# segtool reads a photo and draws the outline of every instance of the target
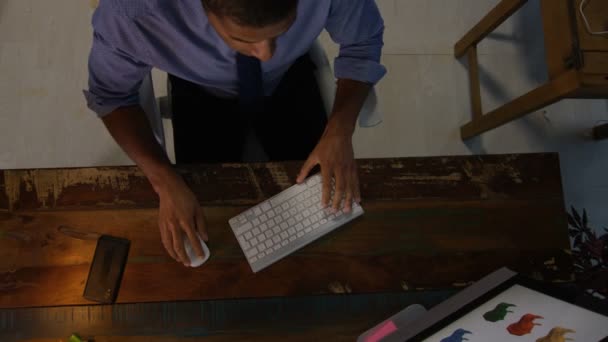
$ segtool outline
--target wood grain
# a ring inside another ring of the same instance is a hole
[[[569,8],[568,0],[541,0],[542,25],[543,25],[545,51],[545,57],[549,78],[553,80],[574,67],[567,65],[566,61],[573,56],[574,38],[574,34],[573,25],[571,25],[571,16]]]
[[[149,341],[187,337],[195,340],[264,341],[273,339],[319,341],[343,337],[351,341],[364,331],[411,304],[418,304],[430,308],[452,295],[456,291],[410,292],[357,295],[324,295],[314,296],[191,302],[126,304],[90,306],[77,306],[0,310],[0,339],[4,342],[31,340],[46,338],[65,338],[77,331],[81,337],[98,341],[122,341],[123,337],[131,337],[135,341]]]
[[[229,218],[292,183],[300,163],[215,166],[195,166],[181,171],[200,197],[207,220],[210,236],[211,259],[200,269],[185,268],[175,263],[166,255],[159,238],[154,194],[147,191],[149,186],[133,168],[85,169],[88,179],[96,179],[94,184],[64,180],[78,170],[27,170],[6,172],[8,183],[21,189],[18,193],[7,192],[13,211],[0,213],[0,308],[85,304],[82,294],[96,241],[75,239],[58,230],[63,226],[85,233],[109,234],[131,239],[132,247],[118,299],[120,303],[233,298],[257,298],[335,293],[365,293],[454,288],[465,285],[502,266],[509,266],[520,272],[551,281],[569,281],[572,273],[558,159],[556,154],[415,158],[360,161],[360,171],[366,214],[260,273],[252,273],[227,222]],[[41,200],[38,189],[56,190]],[[57,181],[53,184],[36,182],[50,175]],[[116,181],[117,175],[129,174],[126,184]],[[115,201],[98,201],[113,192]],[[202,194],[207,190],[217,195],[215,199]]]
[[[579,7],[582,0],[573,0],[575,3],[578,28],[579,43],[582,50],[589,51],[601,51],[608,54],[608,39],[606,36],[594,35],[589,34],[580,15]],[[587,2],[585,9],[585,13],[590,24],[595,31],[608,31],[608,21],[605,19],[608,18],[608,2],[600,0],[592,0]]]
[[[423,158],[380,159],[366,159],[358,161],[364,200],[419,199],[490,199],[499,196],[516,196],[533,193],[531,183],[561,197],[561,187],[559,179],[544,177],[556,177],[539,173],[545,162],[554,163],[557,157],[548,153],[535,155],[459,156]],[[136,167],[115,167],[110,168],[54,169],[20,170],[0,171],[4,173],[5,190],[3,194],[11,211],[36,210],[57,210],[154,208],[158,206],[158,199],[144,175]],[[180,167],[180,171],[203,205],[222,205],[227,206],[255,204],[294,184],[302,163],[298,162],[283,163],[210,165]],[[548,183],[559,186],[553,190],[543,187]],[[495,187],[495,192],[487,190]]]

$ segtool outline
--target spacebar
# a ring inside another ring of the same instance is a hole
[[[270,199],[269,201],[272,207],[276,207],[281,205],[284,202],[297,195],[307,189],[307,185],[305,184],[297,184],[287,189]]]

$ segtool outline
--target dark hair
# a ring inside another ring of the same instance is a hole
[[[232,19],[241,25],[259,28],[278,23],[292,14],[297,9],[298,0],[201,0],[206,11],[211,12],[217,15],[228,17]]]

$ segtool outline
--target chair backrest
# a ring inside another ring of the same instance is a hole
[[[148,74],[143,80],[139,90],[140,105],[146,114],[149,121],[155,137],[161,146],[165,147],[165,137],[162,118],[157,102],[154,91],[151,74]]]

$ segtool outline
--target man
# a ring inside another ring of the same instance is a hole
[[[99,115],[115,140],[146,175],[160,199],[159,226],[163,244],[170,256],[185,265],[190,265],[183,246],[184,235],[189,239],[198,255],[203,253],[196,235],[197,230],[204,240],[208,239],[203,214],[195,196],[172,167],[161,147],[155,140],[137,96],[139,85],[153,66],[170,73],[173,98],[173,121],[177,163],[239,161],[247,134],[256,136],[272,160],[306,160],[297,180],[302,183],[313,167],[320,165],[323,182],[322,204],[336,210],[344,203],[344,211],[350,211],[352,201],[360,201],[359,185],[351,140],[357,117],[372,85],[379,81],[386,72],[380,61],[384,25],[375,2],[368,0],[102,0],[93,18],[94,39],[89,62],[89,90],[85,92],[89,107]],[[314,69],[306,55],[324,28],[341,47],[340,55],[335,62],[335,72],[338,82],[335,104],[328,121],[322,107],[317,87],[312,76]],[[332,177],[337,185],[334,197],[329,198]]]

